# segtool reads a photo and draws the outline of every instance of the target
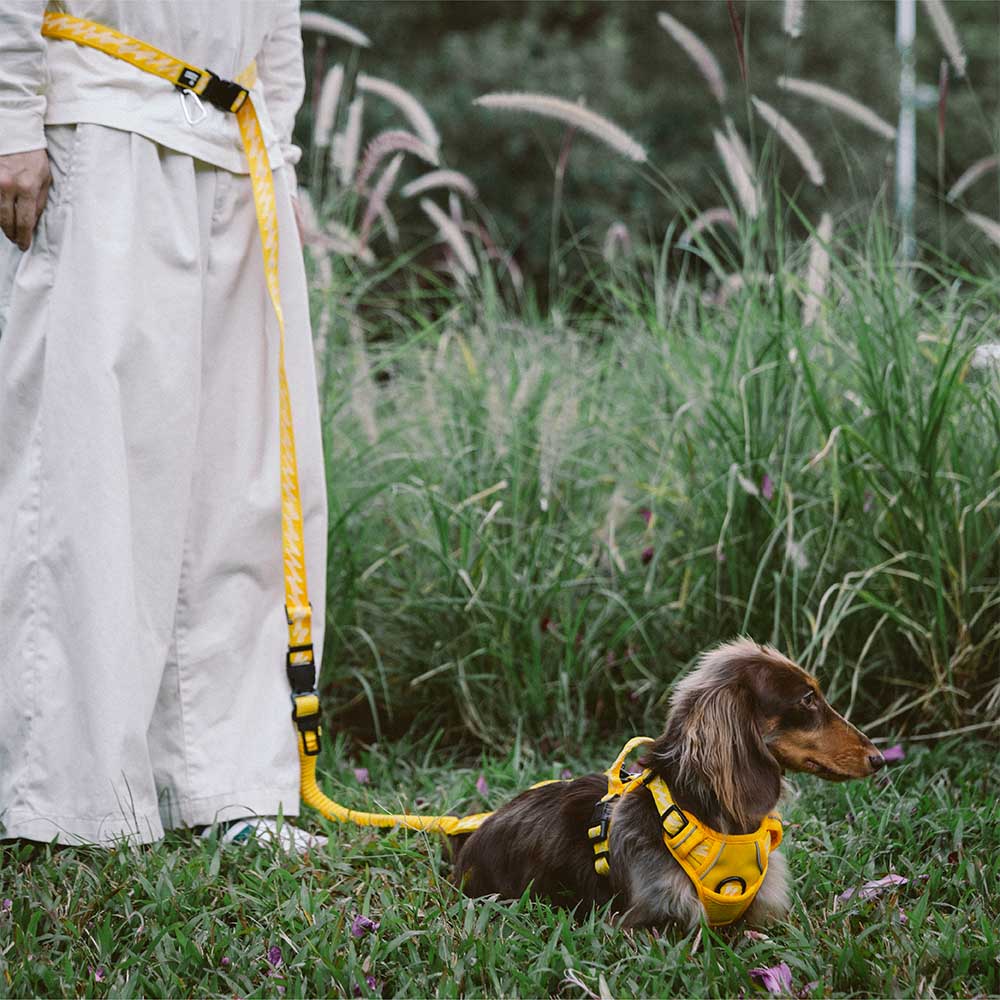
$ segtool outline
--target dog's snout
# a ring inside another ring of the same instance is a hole
[[[876,751],[876,752],[868,756],[868,762],[873,773],[884,767],[887,763],[884,757],[880,752]]]

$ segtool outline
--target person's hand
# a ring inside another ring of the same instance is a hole
[[[48,155],[45,149],[0,156],[0,227],[7,238],[16,243],[22,251],[28,250],[36,224],[44,209],[51,180]]]

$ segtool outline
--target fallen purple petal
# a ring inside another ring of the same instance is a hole
[[[882,755],[886,762],[892,763],[900,761],[905,758],[905,752],[901,744],[897,744],[883,751]]]
[[[365,785],[369,784],[370,778],[369,770],[366,768],[354,768],[354,776],[358,783]]]
[[[770,501],[773,497],[774,493],[774,484],[770,476],[765,473],[762,480],[760,490],[761,494],[766,501]]]
[[[11,912],[13,904],[12,900],[9,898],[4,898],[2,901],[2,910],[5,914]]]
[[[367,933],[376,933],[380,926],[380,922],[371,920],[368,916],[358,914],[353,919],[350,932],[352,937],[357,938],[363,937]]]
[[[571,780],[573,776],[571,770],[567,768],[562,770],[560,774],[561,780]]]
[[[897,908],[897,920],[900,925],[904,925],[908,924],[908,916],[901,908]]]
[[[641,554],[641,560],[644,566],[645,565],[652,561],[654,554],[654,547],[646,547]]]
[[[836,900],[843,902],[849,900],[855,896],[862,900],[869,900],[882,894],[887,889],[908,884],[908,879],[895,873],[891,873],[881,879],[869,881],[859,888],[850,888],[841,893]]]
[[[365,975],[365,983],[370,991],[377,992],[381,990],[381,983],[371,975]],[[355,983],[352,989],[353,994],[356,998],[364,995],[360,985],[361,984]]]
[[[103,966],[100,966],[95,969],[91,968],[93,972],[93,977],[96,982],[103,982],[105,978],[106,974],[105,970]]]
[[[750,940],[758,941],[763,940],[768,940],[769,937],[766,933],[751,929],[744,930],[744,936]]]
[[[648,508],[644,507],[639,509],[639,513],[646,525],[649,525],[652,519],[652,511]]]
[[[227,956],[223,956],[220,961],[220,965],[223,967],[228,967],[231,963],[231,959]]]
[[[484,776],[480,774],[476,782],[476,788],[480,795],[485,796],[488,794],[489,790],[488,784]]]
[[[811,995],[819,984],[818,981],[811,981],[800,988],[794,995],[800,1000],[804,1000]]]
[[[771,994],[776,995],[790,992],[792,984],[791,970],[785,962],[781,962],[777,966],[753,968],[749,972],[750,977],[768,990]]]
[[[282,952],[279,946],[274,945],[274,946],[269,947],[267,954],[267,960],[272,967],[277,968],[281,966],[282,962]]]

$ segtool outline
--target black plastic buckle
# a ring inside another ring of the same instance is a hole
[[[219,77],[209,70],[201,72],[186,66],[179,75],[175,86],[181,90],[190,90],[202,100],[225,112],[234,113],[238,111],[248,97],[249,91],[239,84]],[[208,82],[199,95],[195,89],[204,75],[208,75]]]
[[[680,834],[686,827],[689,823],[688,819],[681,809],[676,804],[672,804],[661,816],[661,825],[671,839]],[[683,819],[683,824],[675,831],[671,832],[666,829],[666,819],[674,812]]]
[[[595,807],[588,825],[588,830],[599,827],[599,834],[591,839],[600,842],[607,839],[614,799],[605,801],[598,802]]]
[[[316,684],[316,672],[312,643],[289,646],[286,655],[286,674],[291,688],[294,694],[306,694],[315,690]],[[292,662],[292,656],[307,653],[309,658],[301,662]]]

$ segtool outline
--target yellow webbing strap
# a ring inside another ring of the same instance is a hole
[[[232,102],[225,110],[235,113],[248,163],[262,247],[267,288],[279,327],[280,465],[282,513],[282,537],[286,611],[289,634],[287,662],[290,678],[298,666],[300,678],[310,669],[309,689],[293,692],[293,718],[299,731],[300,793],[303,801],[331,820],[378,827],[398,826],[452,835],[473,832],[490,813],[482,813],[464,817],[370,813],[351,810],[328,798],[316,784],[316,758],[320,747],[319,698],[316,691],[311,626],[311,607],[308,599],[302,519],[291,405],[285,366],[285,326],[280,297],[278,224],[273,179],[262,131],[254,106],[243,88],[252,87],[256,74],[252,65],[236,80],[242,87],[233,89]],[[125,61],[172,84],[206,97],[219,81],[211,72],[195,67],[148,44],[103,25],[66,14],[50,12],[44,15],[42,33],[47,37],[71,41]]]

